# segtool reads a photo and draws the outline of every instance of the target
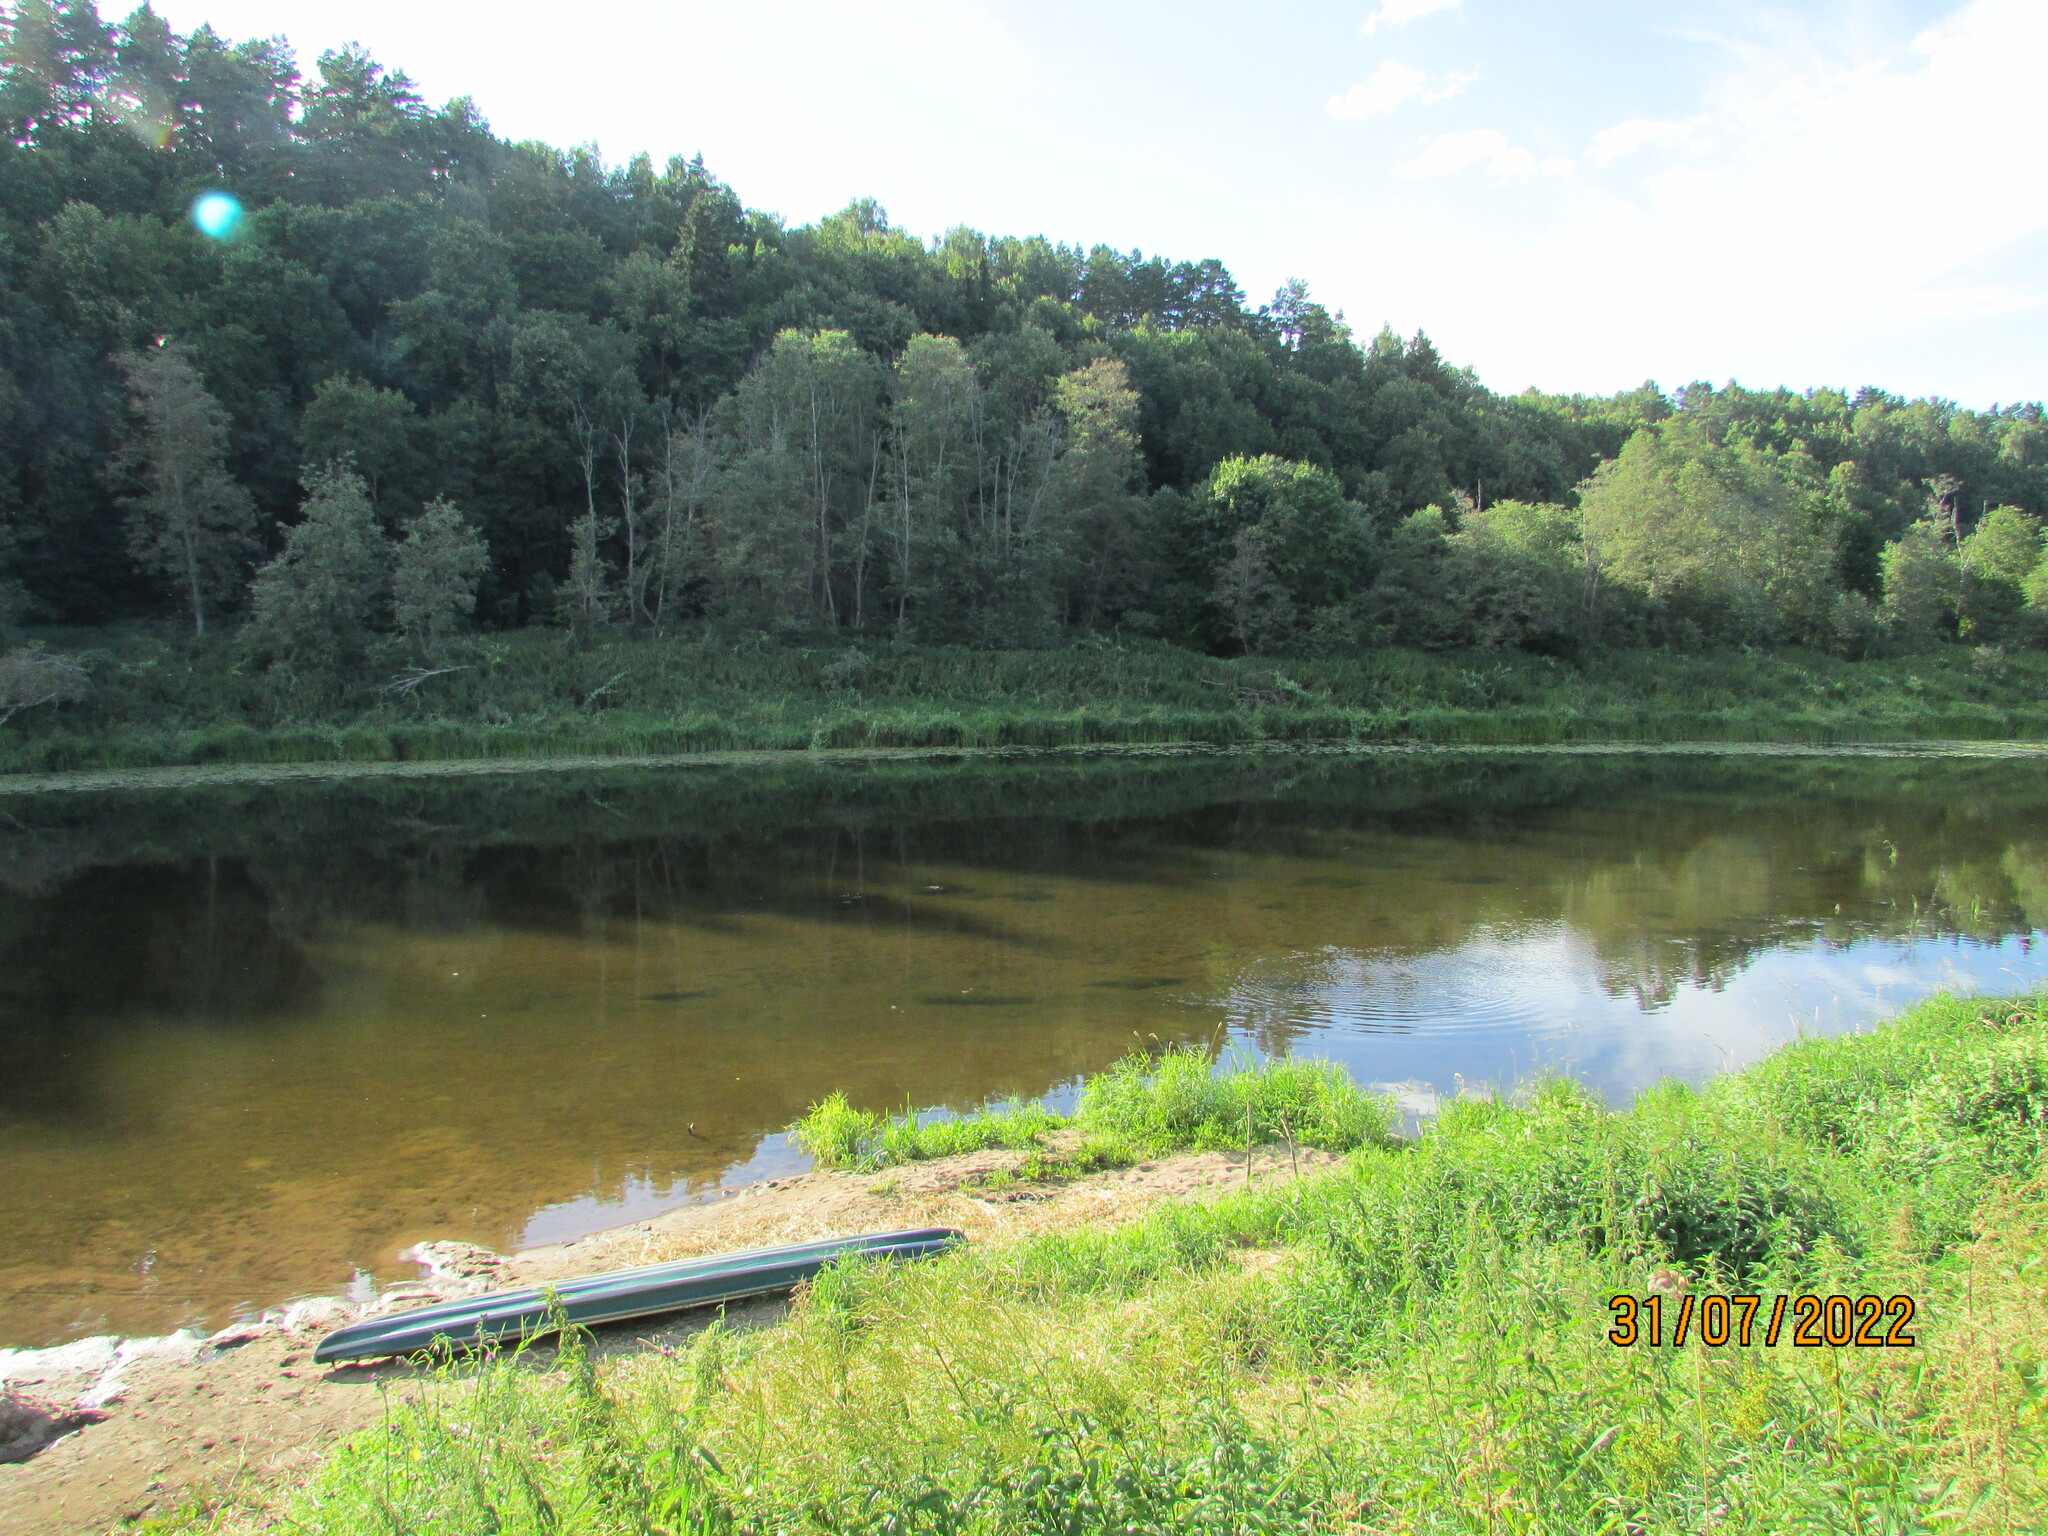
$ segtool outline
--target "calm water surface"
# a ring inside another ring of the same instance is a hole
[[[2041,761],[1440,756],[1252,756],[788,767],[10,797],[0,809],[0,1346],[221,1321],[291,1295],[407,1276],[396,1253],[419,1238],[460,1236],[502,1247],[564,1238],[800,1166],[781,1129],[834,1088],[866,1106],[958,1111],[1010,1096],[1070,1096],[1076,1079],[1142,1043],[1332,1056],[1426,1112],[1436,1096],[1564,1069],[1619,1100],[1666,1073],[1694,1079],[1756,1059],[1797,1032],[1851,1028],[1941,987],[2017,991],[2048,975],[2048,776]]]

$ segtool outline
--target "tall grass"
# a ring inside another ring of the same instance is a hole
[[[258,1522],[320,1536],[381,1532],[994,1532],[1265,1531],[1527,1533],[2033,1532],[2048,1528],[2048,1233],[2048,996],[2008,1002],[1939,999],[1869,1036],[1803,1044],[1697,1093],[1669,1085],[1616,1114],[1568,1084],[1452,1106],[1414,1143],[1367,1135],[1339,1172],[1196,1204],[1163,1204],[1133,1226],[1063,1230],[900,1269],[866,1264],[828,1272],[780,1327],[742,1334],[715,1326],[680,1353],[624,1357],[600,1368],[576,1349],[552,1372],[502,1364],[446,1386],[350,1444],[307,1488]],[[1610,1345],[1608,1299],[1655,1283],[1709,1291],[1911,1294],[1921,1303],[1913,1350]],[[1132,1133],[1194,1144],[1238,1107],[1187,1066],[1151,1072],[1131,1063],[1096,1102]],[[1342,1085],[1315,1072],[1228,1090],[1302,1111]]]
[[[0,772],[297,760],[347,761],[680,753],[739,749],[1061,747],[1124,743],[1338,740],[1487,744],[1614,740],[1835,741],[2048,737],[2048,655],[1988,657],[1956,645],[1918,656],[1854,662],[1803,653],[1607,652],[1576,663],[1512,653],[1379,650],[1344,656],[1220,659],[1151,641],[1004,652],[945,647],[829,648],[621,638],[578,650],[549,630],[476,637],[442,660],[456,668],[401,696],[379,690],[406,660],[395,654],[359,678],[311,679],[252,668],[229,641],[201,645],[143,626],[42,636],[48,645],[90,660],[94,686],[88,702],[19,717],[0,733]]]

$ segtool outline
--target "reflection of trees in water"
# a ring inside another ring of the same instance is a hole
[[[48,828],[22,825],[10,817],[0,816],[0,891],[22,897],[43,896],[87,868],[106,861],[97,839],[85,828],[70,827]]]
[[[1382,902],[1393,917],[1387,952],[1424,953],[1456,945],[1484,925],[1564,919],[1594,945],[1608,989],[1654,1007],[1686,985],[1720,986],[1761,950],[1811,937],[1834,942],[1934,930],[1989,940],[2048,925],[2048,842],[2011,835],[2042,824],[2048,789],[2033,762],[1396,757],[1065,759],[964,767],[915,764],[340,784],[15,800],[0,819],[0,1054],[8,1103],[84,1103],[91,1051],[80,1020],[102,1029],[133,1009],[251,1019],[287,1006],[314,982],[295,941],[327,924],[367,921],[432,932],[484,924],[587,935],[623,919],[724,923],[736,912],[1034,943],[1013,909],[977,906],[970,891],[940,905],[908,901],[891,872],[918,862],[1000,874],[1193,885],[1216,850],[1343,861],[1373,842],[1399,841],[1417,865],[1453,872],[1423,888],[1390,873],[1356,899]],[[1262,1048],[1281,1049],[1300,1032],[1280,1005],[1254,1023]]]
[[[1994,937],[2048,918],[2048,841],[2013,833],[2047,825],[2048,791],[2034,763],[1927,765],[1281,757],[755,770],[13,799],[0,804],[0,1117],[39,1121],[18,1146],[95,1145],[110,1165],[140,1161],[132,1132],[157,1153],[151,1207],[182,1189],[221,1275],[324,1232],[326,1262],[354,1261],[403,1209],[430,1223],[532,1206],[689,1169],[708,1178],[835,1086],[872,1108],[1045,1092],[1141,1040],[1213,1042],[1221,991],[1261,1051],[1285,1053],[1338,1007],[1350,1028],[1407,1028],[1455,983],[1472,999],[1514,992],[1485,943],[1555,933],[1574,976],[1593,952],[1610,989],[1653,1005],[1684,984],[1718,985],[1772,944],[1937,931]],[[1010,976],[1002,990],[1047,994],[1044,1007],[865,1009],[866,961],[912,950]],[[423,985],[416,935],[496,933],[489,1021]],[[129,1261],[112,1217],[45,1245],[117,1278]],[[691,1001],[686,973],[699,948],[731,966],[713,1003]],[[74,1206],[119,1212],[118,1184],[81,1160]],[[263,1114],[272,1051],[294,1067]]]
[[[1891,805],[1875,820],[1857,815],[1868,807],[1789,806],[1767,817],[1748,811],[1749,828],[1736,836],[1715,829],[1714,818],[1697,813],[1658,824],[1658,841],[1682,852],[1649,847],[1629,865],[1588,871],[1576,884],[1566,915],[1597,944],[1606,988],[1648,1007],[1661,1006],[1687,984],[1718,989],[1748,965],[1757,952],[1799,942],[1845,945],[1866,939],[1945,934],[1990,943],[2048,926],[2048,867],[2040,844],[2006,842],[2012,822],[1954,813],[1937,803]]]
[[[140,1016],[189,1017],[211,1024],[240,1028],[302,1002],[315,980],[295,945],[279,937],[269,920],[273,898],[238,865],[203,859],[183,865],[91,870],[38,897],[0,891],[0,1111],[90,1122],[96,1059],[107,1033]]]

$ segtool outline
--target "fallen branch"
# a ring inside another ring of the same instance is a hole
[[[470,669],[466,664],[435,669],[415,667],[396,675],[384,683],[376,686],[373,692],[395,697],[411,697],[424,682],[432,678]]]
[[[598,698],[610,690],[614,685],[628,676],[627,671],[620,671],[588,694],[583,702],[583,708],[589,709]]]
[[[38,646],[33,646],[0,659],[0,727],[21,711],[43,705],[78,701],[90,694],[91,684],[87,665],[72,658],[45,652]]]

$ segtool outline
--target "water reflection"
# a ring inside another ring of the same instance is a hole
[[[2034,762],[1433,758],[1375,760],[1275,756],[654,773],[11,799],[0,822],[0,1279],[0,1344],[165,1327],[344,1283],[358,1267],[390,1278],[405,1243],[453,1234],[499,1245],[558,1239],[796,1166],[778,1131],[833,1088],[870,1107],[968,1108],[996,1097],[1057,1095],[1140,1040],[1337,1055],[1368,1081],[1411,1084],[1410,1097],[1561,1068],[1620,1098],[1667,1071],[1693,1077],[1754,1059],[1797,1029],[1845,1028],[1943,984],[2013,989],[2042,974],[2031,938],[2048,920],[2048,791]]]

